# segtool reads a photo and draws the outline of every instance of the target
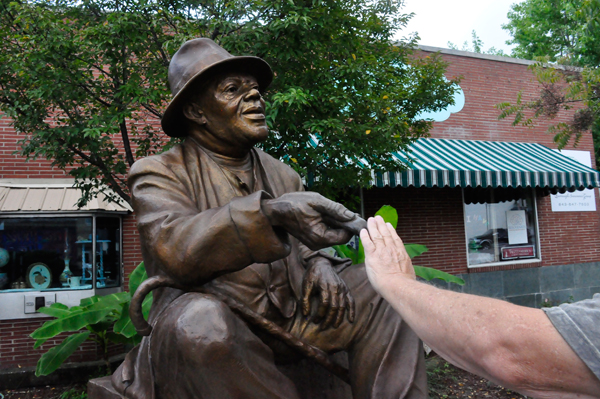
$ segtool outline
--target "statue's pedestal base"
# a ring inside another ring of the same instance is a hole
[[[124,399],[121,395],[116,392],[112,386],[111,379],[110,375],[105,377],[97,378],[89,381],[87,386],[88,398],[91,399]]]
[[[318,398],[321,399],[351,399],[352,395],[349,385],[345,383],[313,362],[307,360],[303,360],[296,364],[281,366],[279,368],[282,372],[296,384],[300,397],[304,399]],[[111,382],[111,377],[103,377],[89,381],[88,386],[88,399],[125,399],[113,389]],[[334,354],[334,358],[342,364],[347,364],[347,355],[344,353]]]

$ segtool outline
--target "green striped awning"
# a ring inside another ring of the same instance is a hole
[[[402,172],[373,173],[373,184],[378,187],[388,186],[393,187],[446,187],[537,187],[555,189],[578,189],[599,187],[600,173],[558,152],[539,144],[527,143],[437,139],[418,139],[411,147],[410,157],[415,161],[409,164],[409,169]],[[404,162],[410,158],[401,153],[394,153],[395,157]]]

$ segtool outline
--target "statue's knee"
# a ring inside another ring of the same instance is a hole
[[[212,359],[228,355],[235,344],[235,317],[229,308],[221,302],[215,299],[203,297],[204,298],[189,302],[177,319],[174,330],[180,351],[184,356],[190,356],[198,359],[208,357]]]

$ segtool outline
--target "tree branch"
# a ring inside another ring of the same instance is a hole
[[[57,141],[65,146],[70,150],[79,156],[85,161],[99,168],[104,173],[104,177],[108,182],[112,190],[124,200],[129,203],[131,203],[131,199],[129,195],[125,193],[119,184],[115,180],[115,178],[112,174],[102,162],[98,162],[95,157],[87,155],[82,151],[75,147],[69,144],[67,144],[65,140],[61,138],[58,138]]]

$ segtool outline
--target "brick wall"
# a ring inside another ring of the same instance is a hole
[[[461,189],[452,188],[374,188],[365,191],[365,216],[372,216],[383,204],[393,205],[399,212],[398,232],[405,242],[425,244],[430,250],[415,261],[419,265],[433,267],[452,273],[483,272],[600,261],[600,212],[552,212],[550,197],[537,197],[537,206],[542,262],[470,269],[467,268],[466,247]],[[444,54],[443,58],[449,63],[446,77],[462,76],[461,87],[465,94],[465,107],[444,122],[434,122],[430,137],[450,139],[529,142],[539,143],[550,148],[557,148],[552,136],[547,130],[549,124],[568,120],[570,114],[562,111],[554,121],[538,120],[533,128],[511,125],[512,119],[497,120],[499,112],[493,105],[506,101],[514,102],[518,91],[523,90],[525,100],[533,98],[541,89],[526,65]],[[591,134],[587,133],[576,148],[570,146],[566,148],[591,152],[593,158],[593,145]],[[596,188],[597,209],[600,210],[600,199]]]
[[[537,211],[542,262],[467,269],[466,244],[461,188],[387,188],[375,188],[365,191],[365,216],[373,216],[382,205],[390,205],[397,209],[399,218],[397,230],[404,242],[427,245],[429,251],[415,259],[415,264],[436,268],[453,274],[496,271],[545,266],[552,266],[600,261],[600,214],[596,212],[552,212],[549,196],[537,198]],[[600,209],[600,198],[596,195],[597,209]]]
[[[515,103],[519,91],[523,91],[523,102],[538,97],[541,88],[527,65],[445,54],[441,56],[449,64],[446,74],[447,78],[462,77],[460,85],[465,95],[465,107],[459,112],[451,115],[447,121],[435,122],[430,134],[435,138],[499,141],[532,142],[541,144],[551,148],[558,148],[553,141],[553,135],[547,132],[548,126],[557,122],[567,121],[573,111],[561,111],[554,120],[538,119],[533,127],[512,126],[513,117],[498,120],[499,111],[494,105],[504,102]],[[568,145],[566,149],[593,151],[593,144],[591,134],[585,134],[577,148]]]
[[[124,287],[128,287],[128,278],[131,272],[142,262],[141,247],[136,225],[135,215],[129,215],[123,218],[123,261],[125,277]]]
[[[14,154],[20,147],[17,142],[24,137],[21,135],[17,134],[11,124],[11,120],[0,113],[0,178],[64,178],[69,177],[65,172],[51,167],[51,162],[46,160],[38,160],[27,162],[20,155]]]
[[[6,320],[0,321],[0,369],[30,367],[34,367],[41,356],[51,348],[61,343],[69,334],[62,334],[54,338],[50,339],[38,349],[32,349],[35,342],[29,335],[35,330],[40,327],[43,322],[50,318],[38,319],[32,319]],[[75,362],[73,363],[102,359],[102,352],[99,345],[90,341],[86,341],[68,358],[66,362]],[[109,348],[109,357],[122,352],[123,348],[122,345],[111,345]]]

